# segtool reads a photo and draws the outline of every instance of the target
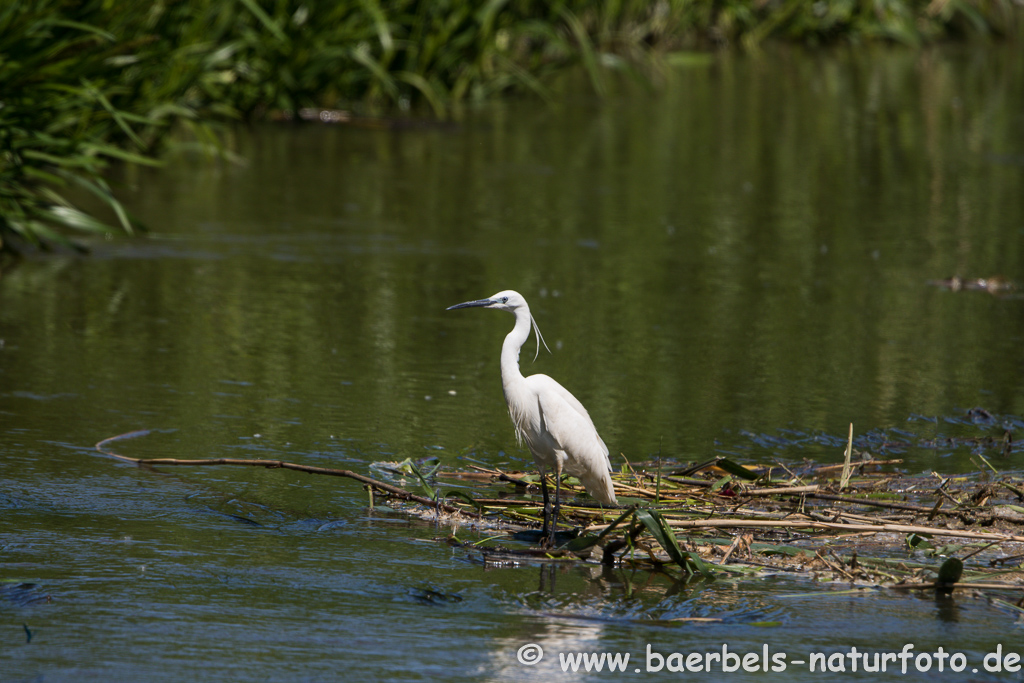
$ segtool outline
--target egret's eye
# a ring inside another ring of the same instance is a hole
[[[507,303],[508,299],[508,297],[502,297],[501,300],[502,303]]]

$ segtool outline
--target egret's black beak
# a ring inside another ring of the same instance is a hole
[[[470,301],[454,305],[447,308],[446,310],[451,310],[472,307],[485,307],[496,303],[496,301],[492,299],[482,299],[480,300]]]

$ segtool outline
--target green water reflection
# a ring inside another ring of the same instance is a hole
[[[16,678],[174,678],[181,674],[278,678],[339,676],[521,680],[537,674],[514,661],[515,648],[531,639],[551,646],[642,651],[648,641],[669,652],[708,643],[871,647],[919,633],[922,647],[956,638],[962,649],[982,653],[1013,620],[977,601],[951,607],[900,596],[848,598],[826,615],[815,601],[777,601],[772,592],[807,590],[801,583],[754,582],[687,589],[576,569],[550,580],[539,567],[484,572],[444,546],[420,542],[448,530],[366,511],[366,494],[354,484],[265,471],[145,472],[95,456],[90,446],[105,437],[144,428],[155,432],[117,445],[123,454],[159,457],[269,457],[366,471],[371,461],[431,455],[521,465],[501,396],[496,357],[512,317],[494,312],[445,313],[445,306],[512,287],[525,294],[553,351],[523,369],[553,375],[585,402],[614,455],[695,460],[723,451],[747,458],[841,458],[834,443],[853,421],[859,433],[900,428],[918,435],[1000,435],[1024,414],[1024,300],[975,292],[949,292],[926,283],[953,275],[1024,280],[1024,65],[1012,47],[941,51],[811,55],[782,51],[669,73],[659,95],[626,84],[606,103],[570,86],[555,105],[513,101],[470,112],[457,124],[381,129],[267,126],[235,133],[245,166],[179,157],[166,170],[126,175],[129,205],[153,230],[151,239],[97,244],[93,256],[32,258],[0,278],[0,537],[5,579],[35,582],[55,597],[52,605],[3,605],[4,650]],[[973,470],[968,448],[901,452],[910,470]],[[724,614],[730,619],[710,630],[639,626],[624,619]],[[781,433],[831,437],[779,448],[756,437]],[[977,404],[998,416],[992,425],[949,422]],[[462,600],[424,606],[414,593],[424,585]],[[767,619],[785,623],[785,636],[742,624]],[[37,634],[26,644],[23,622]]]

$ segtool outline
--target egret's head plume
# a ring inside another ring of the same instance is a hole
[[[541,343],[551,353],[550,349],[543,338],[535,319],[529,311],[529,307],[524,297],[514,290],[505,290],[495,294],[489,298],[465,302],[451,306],[447,310],[471,307],[481,307],[508,311],[514,313],[523,309],[529,317],[534,331],[537,337],[537,344],[534,361],[539,355],[539,350]]]

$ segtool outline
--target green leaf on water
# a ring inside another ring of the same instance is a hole
[[[807,550],[799,547],[784,545],[763,544],[755,543],[751,545],[751,550],[764,554],[777,554],[789,556],[796,556],[807,552]]]
[[[404,473],[415,475],[421,487],[431,499],[436,499],[438,492],[431,486],[427,480],[427,476],[433,473],[436,469],[435,467],[428,475],[424,475],[416,464],[410,458],[406,458],[405,460],[398,464],[398,470]]]
[[[709,488],[710,492],[715,492],[721,489],[733,480],[732,475],[727,475],[720,478]]]
[[[930,542],[931,535],[925,534],[912,533],[907,536],[906,541],[907,545],[911,548],[914,549],[924,550],[934,548]]]
[[[666,551],[671,559],[678,564],[688,575],[696,573],[706,576],[712,576],[712,571],[699,557],[692,553],[682,551],[678,544],[677,538],[668,524],[660,514],[652,510],[636,510],[636,517],[647,529],[655,539]]]
[[[589,534],[577,537],[564,546],[572,552],[577,552],[585,550],[595,545],[625,520],[633,514],[636,506],[631,506],[621,515],[597,535]]]
[[[732,475],[749,481],[753,481],[758,479],[760,475],[726,458],[720,458],[716,464],[717,467]]]
[[[478,502],[465,492],[460,490],[450,490],[443,495],[445,499],[454,497],[463,501],[474,507],[478,507]]]

